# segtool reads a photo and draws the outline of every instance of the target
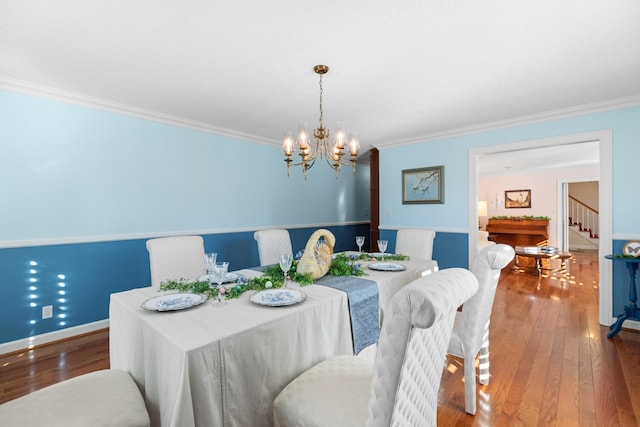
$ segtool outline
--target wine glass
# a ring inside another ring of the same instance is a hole
[[[377,240],[378,247],[379,249],[382,253],[382,260],[384,260],[384,254],[387,248],[388,242],[387,240]]]
[[[212,285],[213,279],[212,275],[216,262],[217,257],[217,253],[205,253],[204,256],[204,260],[208,278],[210,286]]]
[[[224,293],[223,289],[222,284],[226,278],[228,270],[229,262],[223,262],[219,263],[215,263],[213,271],[213,278],[217,285],[218,291],[217,298],[217,302],[214,306],[223,306],[227,304],[224,300]]]
[[[358,235],[360,236],[355,236],[357,246],[358,246],[360,254],[362,251],[362,247],[365,241],[365,236]]]
[[[291,267],[293,259],[293,255],[291,253],[281,254],[279,261],[280,268],[281,268],[284,274],[283,286],[281,287],[286,288],[287,286],[287,274],[289,270]]]

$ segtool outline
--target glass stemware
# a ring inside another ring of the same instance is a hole
[[[204,256],[204,260],[208,278],[209,282],[210,287],[211,286],[213,282],[213,271],[216,263],[217,257],[217,253],[205,253]]]
[[[223,290],[222,284],[226,278],[228,270],[229,262],[223,262],[219,263],[215,263],[213,271],[213,278],[217,285],[218,290],[217,299],[217,303],[214,304],[214,306],[223,306],[227,304],[225,300],[224,294],[227,289]]]
[[[388,242],[387,240],[377,240],[378,247],[379,249],[382,253],[382,260],[384,260],[384,254],[387,248]]]
[[[286,253],[288,254],[283,254],[280,256],[279,263],[280,267],[284,273],[284,277],[282,289],[287,287],[287,274],[291,267],[293,259],[293,255],[290,253]]]
[[[362,247],[365,241],[365,236],[355,236],[357,246],[358,246],[360,254],[362,251]]]

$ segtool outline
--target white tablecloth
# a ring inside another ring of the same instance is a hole
[[[372,270],[367,267],[375,261],[363,262],[363,266],[368,276],[362,276],[362,278],[374,281],[378,284],[379,292],[379,302],[382,312],[395,293],[397,293],[402,287],[419,278],[425,275],[430,274],[438,270],[437,260],[417,260],[389,261],[387,262],[401,264],[407,267],[406,270],[398,272],[392,272]]]
[[[156,290],[145,288],[112,294],[110,306],[110,367],[129,371],[142,389],[153,426],[272,426],[272,402],[283,387],[305,370],[331,356],[352,353],[352,346],[346,294],[330,288],[314,285],[302,289],[307,296],[304,302],[288,307],[263,307],[250,302],[246,295],[236,300],[230,300],[226,307],[213,307],[211,302],[186,310],[174,312],[150,312],[139,307],[145,300],[158,294]],[[243,271],[248,277],[256,272]]]
[[[341,354],[352,354],[353,349],[346,293],[325,286],[311,285],[301,289],[307,296],[304,302],[289,307],[263,307],[249,301],[248,295],[229,301],[226,307],[214,308],[211,302],[186,310],[174,312],[150,312],[140,308],[143,301],[159,294],[155,289],[143,288],[112,294],[110,305],[110,367],[129,371],[143,392],[153,426],[272,426],[272,403],[278,393],[298,375],[326,358]],[[420,277],[438,269],[435,261],[400,261],[408,268],[401,272],[380,272],[365,268],[368,275],[362,277],[378,282],[381,310],[401,287]],[[250,270],[240,270],[242,274],[251,277],[260,273]]]

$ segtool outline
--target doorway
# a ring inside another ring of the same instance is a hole
[[[612,212],[611,208],[612,180],[612,130],[599,131],[512,143],[495,145],[469,149],[468,156],[469,232],[469,259],[471,264],[475,257],[478,232],[475,228],[478,221],[478,173],[480,158],[488,155],[509,152],[517,152],[545,147],[556,147],[560,149],[569,145],[597,141],[599,156],[599,188],[600,236],[598,250],[600,260],[604,255],[612,253]],[[599,322],[603,325],[609,325],[613,322],[612,305],[611,263],[599,262]]]
[[[593,242],[599,238],[599,221],[598,217],[599,183],[597,178],[589,179],[559,179],[558,184],[558,195],[559,217],[562,221],[558,228],[558,247],[563,251],[597,250],[597,245]]]

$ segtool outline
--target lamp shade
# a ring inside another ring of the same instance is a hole
[[[487,216],[488,212],[487,211],[487,201],[478,201],[478,217]]]

